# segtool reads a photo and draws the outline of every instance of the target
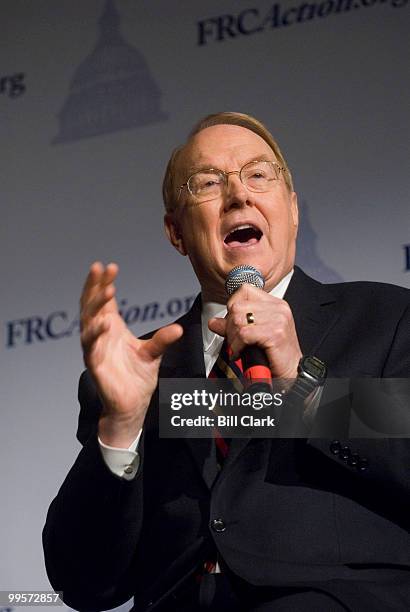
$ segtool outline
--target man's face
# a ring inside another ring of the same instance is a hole
[[[298,220],[296,194],[289,191],[281,173],[278,180],[274,181],[272,190],[264,193],[251,192],[241,182],[237,174],[231,174],[228,179],[227,191],[217,199],[198,203],[186,188],[182,189],[177,210],[165,219],[167,233],[173,245],[184,255],[188,255],[201,285],[204,299],[216,301],[226,301],[224,285],[226,276],[233,267],[242,264],[250,264],[259,270],[265,278],[265,290],[270,291],[293,267],[295,255],[295,244]],[[241,169],[247,162],[265,159],[276,161],[273,151],[263,139],[248,129],[234,125],[218,125],[204,129],[191,139],[181,154],[177,170],[177,184],[183,185],[191,175],[199,169],[212,168],[228,172]],[[252,226],[244,231],[234,231],[244,226]]]

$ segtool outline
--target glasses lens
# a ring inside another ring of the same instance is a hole
[[[196,173],[189,178],[188,183],[188,188],[192,195],[193,195],[199,199],[206,199],[219,196],[221,192],[223,184],[223,177],[220,173],[213,171],[202,171]]]
[[[241,180],[250,190],[262,192],[270,190],[272,187],[273,181],[277,180],[279,175],[279,170],[276,163],[268,161],[257,161],[255,162],[250,162],[243,167],[241,171]]]

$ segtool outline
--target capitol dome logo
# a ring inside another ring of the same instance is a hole
[[[99,22],[99,37],[95,46],[89,55],[80,65],[71,80],[69,94],[59,114],[59,134],[53,139],[52,144],[68,142],[141,126],[165,120],[168,115],[161,110],[161,91],[153,79],[146,61],[141,52],[124,40],[120,30],[120,16],[113,0],[107,0]]]

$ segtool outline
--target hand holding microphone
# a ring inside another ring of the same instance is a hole
[[[225,319],[215,318],[211,319],[208,324],[210,329],[221,336],[225,336],[233,352],[233,358],[241,357],[244,364],[244,369],[250,369],[250,377],[255,373],[264,371],[257,368],[262,367],[267,375],[269,367],[271,378],[293,379],[297,377],[297,369],[302,354],[297,336],[292,312],[286,301],[275,297],[263,290],[264,280],[260,272],[251,266],[238,266],[229,273],[226,283],[227,291],[231,296],[227,303],[228,314]]]

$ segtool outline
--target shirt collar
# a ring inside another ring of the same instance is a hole
[[[211,351],[213,345],[220,337],[208,328],[208,320],[214,317],[222,318],[226,316],[227,312],[226,305],[214,302],[206,302],[202,304],[201,322],[202,326],[203,348],[204,352],[208,352]],[[294,271],[293,268],[286,276],[282,278],[278,284],[268,293],[273,296],[282,299],[287,289]]]

